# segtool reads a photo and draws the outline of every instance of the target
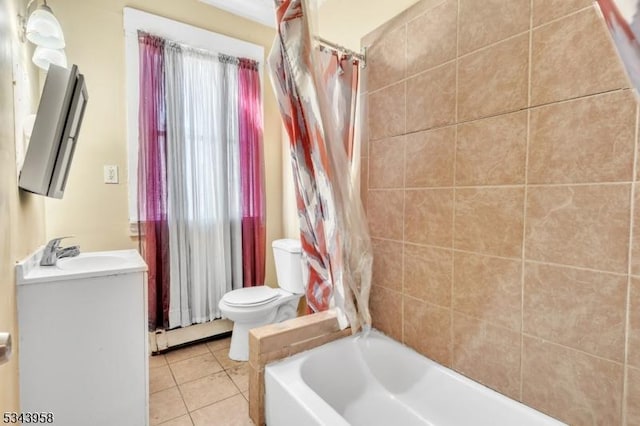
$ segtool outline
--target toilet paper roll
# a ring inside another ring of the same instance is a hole
[[[11,354],[12,345],[10,333],[0,332],[0,365],[5,363],[9,361]]]

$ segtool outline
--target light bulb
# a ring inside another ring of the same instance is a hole
[[[62,49],[52,49],[44,47],[38,46],[35,50],[32,60],[34,64],[45,71],[48,71],[50,64],[54,64],[63,67],[67,68],[67,60],[66,55]]]
[[[41,5],[38,9],[33,12],[29,17],[26,28],[26,35],[27,39],[36,45],[53,49],[63,49],[65,45],[64,35],[60,24],[49,7],[45,5]]]

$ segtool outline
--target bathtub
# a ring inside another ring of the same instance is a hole
[[[438,364],[374,330],[365,338],[359,335],[338,340],[267,366],[265,370],[265,394],[266,422],[268,426],[326,425],[330,426],[387,425],[410,426],[416,425],[505,426],[553,425],[565,424],[498,393]]]

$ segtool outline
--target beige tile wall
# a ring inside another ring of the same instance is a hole
[[[371,306],[375,326],[420,352],[503,393],[573,425],[640,425],[640,186],[636,188],[640,167],[636,166],[638,107],[600,16],[590,0],[424,0],[363,39],[368,49],[368,135],[363,152],[362,196],[367,205],[375,258]]]

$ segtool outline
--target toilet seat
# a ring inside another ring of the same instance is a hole
[[[262,285],[263,286],[248,287],[235,290],[225,294],[222,299],[225,304],[232,307],[255,307],[267,304],[280,297],[281,293],[270,287]]]

